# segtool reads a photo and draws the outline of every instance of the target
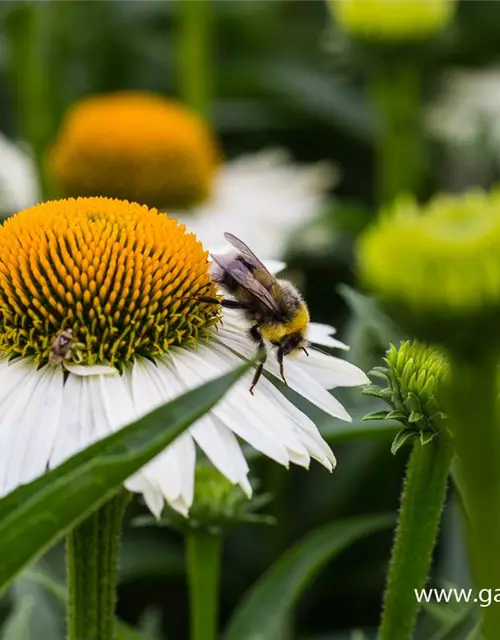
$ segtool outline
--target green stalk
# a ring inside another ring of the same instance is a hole
[[[495,352],[473,361],[453,353],[451,374],[450,409],[451,426],[454,433],[463,496],[468,517],[468,542],[472,568],[477,589],[498,589],[500,584],[500,428],[498,420],[497,381],[497,359]],[[483,609],[484,636],[489,640],[497,640],[500,636],[500,605],[493,605]]]
[[[5,19],[4,28],[8,45],[9,59],[9,72],[11,84],[13,90],[22,138],[28,142],[34,154],[43,194],[47,196],[47,180],[44,164],[44,156],[47,146],[54,131],[53,111],[52,104],[54,87],[50,86],[50,69],[47,63],[47,52],[41,52],[43,38],[44,20],[49,20],[52,3],[20,2],[11,8]]]
[[[188,105],[199,111],[205,117],[209,116],[213,90],[214,77],[213,52],[214,43],[213,32],[214,18],[212,0],[177,0],[176,4],[179,22],[177,57],[178,82],[180,98]]]
[[[414,590],[424,588],[427,579],[446,493],[447,480],[453,451],[452,445],[442,439],[436,438],[423,446],[419,439],[415,439],[407,470],[401,500],[401,507],[390,565],[381,624],[377,640],[409,640],[412,635],[419,607]]]
[[[206,531],[199,530],[188,533],[187,542],[187,563],[190,599],[191,633],[191,640],[216,640],[217,636],[218,616],[220,567],[222,539],[221,535],[216,534],[212,535]]]
[[[424,169],[421,106],[421,79],[419,69],[409,61],[397,61],[379,66],[371,86],[371,97],[379,127],[375,142],[376,180],[376,196],[381,204],[390,204],[399,193],[413,193],[418,195],[421,189]]]
[[[114,640],[114,627],[119,544],[123,515],[130,494],[123,490],[69,533],[67,541],[68,619],[68,640]]]

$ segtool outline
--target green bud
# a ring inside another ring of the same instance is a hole
[[[370,395],[384,399],[391,411],[371,413],[363,419],[388,419],[397,420],[404,426],[393,441],[392,450],[393,454],[404,444],[410,441],[415,437],[419,437],[423,445],[437,436],[448,437],[445,414],[440,410],[440,399],[449,368],[448,362],[444,354],[438,349],[413,341],[404,341],[398,348],[391,346],[387,353],[385,360],[387,368],[377,367],[375,372],[378,378],[382,373],[390,385],[384,389],[374,385],[363,391],[366,395]]]
[[[167,505],[164,510],[159,524],[177,529],[185,533],[195,530],[204,530],[212,534],[218,534],[236,524],[241,523],[274,524],[276,520],[267,514],[256,513],[260,508],[268,504],[271,499],[270,494],[261,494],[248,498],[239,486],[234,485],[212,466],[200,466],[196,467],[194,499],[187,519]],[[157,521],[148,516],[135,519],[135,524],[139,526],[150,525]],[[253,481],[254,488],[257,482]]]

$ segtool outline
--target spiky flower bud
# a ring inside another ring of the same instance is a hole
[[[453,350],[475,352],[480,344],[491,350],[492,341],[498,342],[498,324],[500,320],[500,190],[490,194],[475,190],[462,196],[439,196],[422,208],[410,199],[399,199],[390,211],[382,213],[378,220],[362,237],[358,246],[358,260],[361,279],[388,308],[394,318],[419,339],[441,343]]]
[[[440,398],[448,373],[448,361],[444,354],[437,349],[414,341],[404,341],[398,348],[391,346],[385,358],[386,367],[376,367],[370,374],[388,380],[389,386],[385,388],[374,385],[363,390],[364,394],[382,399],[390,406],[390,411],[380,411],[366,415],[365,420],[391,419],[399,421],[403,426],[393,442],[391,449],[394,454],[405,443],[415,437],[419,437],[423,445],[438,436],[447,438],[446,417],[440,406]]]

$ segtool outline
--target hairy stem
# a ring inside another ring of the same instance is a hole
[[[68,608],[68,640],[113,640],[118,562],[119,542],[124,510],[129,498],[128,492],[122,491],[75,528],[67,537],[67,574],[69,595]]]
[[[406,473],[401,500],[401,507],[390,565],[382,619],[378,639],[383,640],[410,640],[412,634],[419,608],[414,589],[423,589],[427,579],[437,535],[446,492],[447,481],[453,450],[451,445],[442,438],[436,438],[423,446],[419,440],[415,440]]]

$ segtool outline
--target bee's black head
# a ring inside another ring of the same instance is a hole
[[[284,355],[288,354],[299,349],[302,349],[308,346],[308,343],[303,334],[297,332],[285,337],[279,344]]]

